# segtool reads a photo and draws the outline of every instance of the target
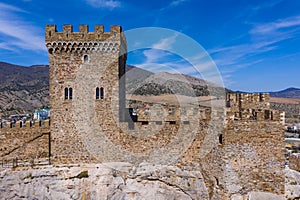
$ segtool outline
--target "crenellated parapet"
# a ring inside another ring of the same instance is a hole
[[[31,129],[49,129],[50,125],[50,120],[41,120],[39,121],[34,121],[36,122],[30,121],[25,121],[27,122],[19,121],[15,122],[17,123],[8,122],[4,123],[0,123],[0,134],[1,132],[2,131],[14,129],[18,129],[24,130]]]
[[[253,94],[243,93],[231,93],[227,94],[226,102],[227,112],[227,119],[230,120],[253,120],[262,121],[267,120],[276,121],[280,121],[282,117],[282,112],[275,110],[270,109],[270,95],[267,93],[257,93]]]
[[[270,109],[270,105],[269,100],[270,102],[270,97],[269,93],[252,93],[254,94],[246,93],[228,93],[226,97],[226,106],[234,110],[240,110],[252,108],[253,109]]]
[[[130,105],[132,110],[132,114],[137,117],[137,121],[158,122],[156,121],[167,122],[177,122],[181,121],[187,123],[187,121],[189,121],[206,120],[211,118],[211,108],[207,107],[191,106],[183,106],[164,104],[155,103],[151,103],[139,101],[135,101],[135,103]]]
[[[50,54],[54,53],[67,52],[83,52],[87,53],[94,52],[120,52],[120,55],[126,54],[127,51],[126,40],[123,32],[121,26],[110,26],[110,32],[104,32],[104,28],[103,25],[95,25],[94,32],[89,32],[88,25],[79,25],[79,32],[73,32],[73,25],[63,25],[63,32],[58,32],[55,25],[46,25],[46,35],[45,39],[46,45]]]

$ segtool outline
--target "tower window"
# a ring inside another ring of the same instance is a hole
[[[68,99],[69,95],[68,94],[68,90],[70,89],[66,88],[65,89],[65,99]]]
[[[96,89],[96,99],[99,99],[100,93],[100,91],[98,87]]]
[[[87,63],[88,61],[88,55],[84,55],[84,63]]]
[[[65,96],[64,94],[65,98],[66,99],[72,99],[73,93],[73,92],[72,88],[65,88]]]
[[[72,88],[69,88],[69,99],[73,99],[72,98],[73,93]]]
[[[223,137],[221,133],[219,136],[219,144],[223,144]]]
[[[104,97],[104,90],[102,86],[100,89],[100,98],[103,99]]]

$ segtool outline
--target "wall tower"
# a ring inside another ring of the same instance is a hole
[[[86,150],[86,144],[82,140],[86,135],[96,131],[93,125],[101,123],[104,117],[111,119],[110,122],[117,123],[124,120],[125,92],[125,69],[127,54],[126,40],[121,26],[110,26],[110,32],[104,32],[104,27],[100,25],[96,25],[93,32],[89,32],[87,25],[80,25],[79,32],[73,32],[72,25],[63,25],[63,32],[58,32],[55,25],[46,25],[46,45],[48,49],[48,53],[50,66],[50,88],[51,122],[52,154],[54,162],[58,161],[62,163],[75,163],[79,161],[91,162],[95,159]]]

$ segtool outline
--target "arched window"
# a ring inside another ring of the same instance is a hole
[[[87,63],[88,61],[88,55],[84,55],[84,63]]]
[[[219,144],[223,144],[223,137],[221,133],[219,136]]]
[[[100,89],[100,98],[103,99],[104,97],[104,90],[102,86]]]
[[[96,99],[99,99],[100,93],[100,91],[98,87],[96,89]]]
[[[69,95],[68,92],[68,88],[65,88],[65,99],[68,99]]]
[[[73,92],[72,88],[65,88],[65,99],[72,99],[73,93]]]
[[[73,93],[72,88],[69,88],[69,99],[72,99]]]

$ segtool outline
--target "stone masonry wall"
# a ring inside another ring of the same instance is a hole
[[[71,25],[65,25],[62,32],[57,32],[55,25],[46,25],[46,44],[49,53],[50,71],[50,102],[52,122],[51,128],[53,156],[54,163],[75,163],[82,162],[89,163],[98,162],[96,158],[90,154],[91,145],[89,138],[93,137],[96,129],[102,132],[96,125],[100,123],[104,117],[111,119],[117,123],[123,118],[123,106],[125,106],[125,84],[119,84],[119,82],[125,72],[126,54],[126,41],[124,35],[120,26],[111,26],[110,32],[104,32],[103,26],[95,26],[94,32],[89,32],[88,26],[82,24],[79,28],[79,32],[73,32]],[[72,89],[72,97],[65,98],[65,90]],[[96,91],[97,87],[103,91],[103,96],[96,98]],[[105,125],[112,129],[116,127],[115,123]],[[104,106],[104,109],[99,110],[99,113],[95,112],[99,106]]]
[[[300,154],[292,154],[289,158],[289,165],[290,169],[292,169],[300,172]]]
[[[5,128],[0,128],[0,162],[9,162],[14,159],[23,160],[30,160],[42,158],[49,158],[50,148],[49,144],[50,142],[50,130],[49,121],[44,121],[43,124],[39,124],[39,122],[34,123],[31,127],[29,122],[24,125],[26,126],[20,127],[20,122],[16,123],[16,127],[10,128],[10,124],[8,123]]]

